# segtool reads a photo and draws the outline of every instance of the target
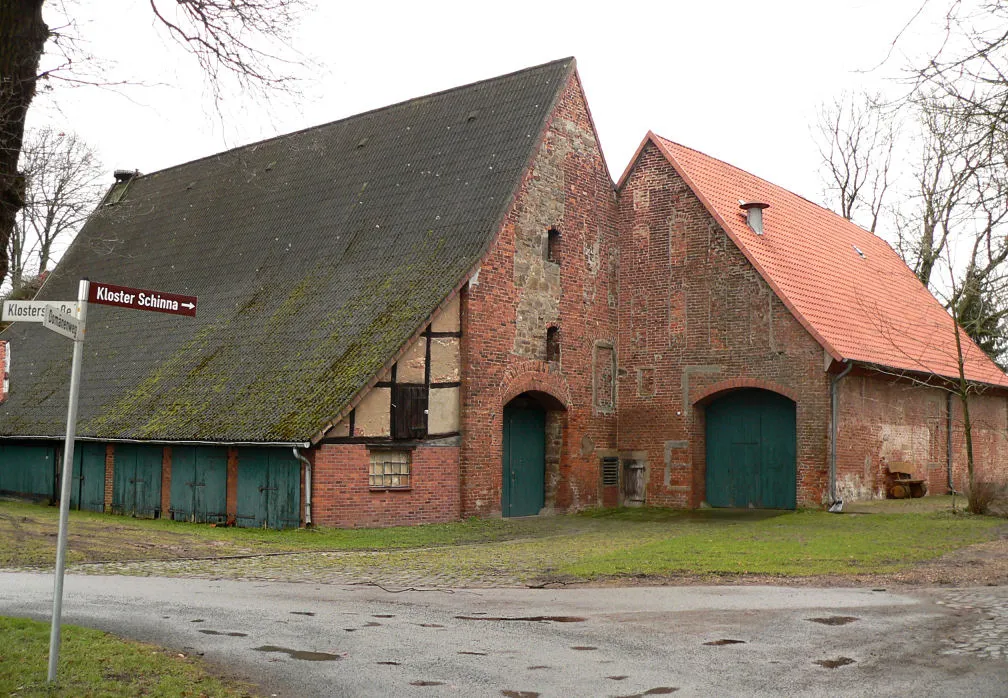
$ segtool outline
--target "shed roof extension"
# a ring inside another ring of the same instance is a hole
[[[959,378],[953,319],[884,240],[834,213],[787,190],[705,154],[649,133],[644,143],[651,139],[722,227],[800,321],[835,360],[849,360],[900,372]],[[962,332],[966,378],[974,381],[1008,388],[1008,377]],[[764,234],[757,234],[748,224],[739,200],[770,204],[762,213]]]
[[[491,242],[531,160],[552,107],[574,71],[574,59],[568,58],[250,145],[131,180],[119,202],[96,211],[42,289],[39,299],[73,299],[80,278],[199,296],[198,316],[187,318],[91,305],[85,345],[78,434],[83,437],[178,441],[304,443],[341,410],[394,355],[473,268]],[[15,323],[3,336],[11,340],[13,361],[10,397],[0,408],[0,436],[58,436],[64,432],[71,344],[37,324]]]

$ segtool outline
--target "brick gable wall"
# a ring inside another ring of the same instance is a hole
[[[511,399],[525,391],[542,391],[565,405],[566,409],[547,412],[547,507],[565,511],[599,504],[599,456],[615,449],[615,410],[593,404],[593,357],[597,347],[615,345],[618,259],[616,207],[611,181],[596,140],[578,77],[573,75],[551,115],[545,136],[493,245],[462,295],[462,443],[460,459],[463,515],[486,515],[501,511],[501,496],[503,408]],[[546,334],[549,327],[559,328],[560,362],[546,362]],[[558,265],[546,260],[547,233],[552,227],[559,232]]]
[[[619,449],[624,458],[646,463],[646,502],[657,506],[698,506],[705,498],[704,403],[728,390],[741,387],[760,387],[782,393],[797,402],[798,505],[819,505],[826,482],[829,411],[829,379],[823,369],[823,349],[792,315],[653,144],[647,144],[620,190],[621,248],[619,330]]]

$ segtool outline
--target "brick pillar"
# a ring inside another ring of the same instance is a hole
[[[110,512],[112,508],[114,481],[114,445],[106,444],[105,467],[104,512]]]
[[[161,491],[161,516],[171,519],[170,510],[170,499],[172,468],[172,451],[171,447],[163,447],[162,466]]]
[[[226,503],[227,525],[234,525],[236,521],[237,507],[237,490],[238,468],[238,452],[236,448],[228,448],[226,484]]]

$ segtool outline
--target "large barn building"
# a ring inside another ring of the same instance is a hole
[[[80,278],[199,296],[194,319],[89,304],[71,502],[82,508],[252,526],[377,526],[627,505],[796,508],[878,491],[889,468],[910,472],[939,492],[965,484],[960,405],[947,388],[959,373],[953,321],[884,241],[809,201],[714,158],[649,133],[617,184],[606,166],[573,59],[565,59],[247,146],[147,175],[122,174],[40,291],[38,299],[73,300]],[[68,394],[70,342],[35,323],[15,323],[0,336],[10,379],[0,407],[0,492],[56,497]],[[977,466],[984,476],[1008,478],[1008,377],[963,336]]]

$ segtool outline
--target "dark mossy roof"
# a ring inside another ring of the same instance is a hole
[[[94,305],[89,306],[79,407],[78,436],[94,438],[224,442],[306,442],[335,417],[402,346],[475,265],[494,236],[538,142],[545,121],[575,64],[565,59],[250,145],[131,180],[120,203],[99,207],[43,287],[39,299],[74,299],[80,278],[199,296],[198,315],[192,318]],[[64,434],[72,342],[36,324],[15,322],[1,337],[11,341],[10,398],[0,406],[0,436],[56,436]]]

